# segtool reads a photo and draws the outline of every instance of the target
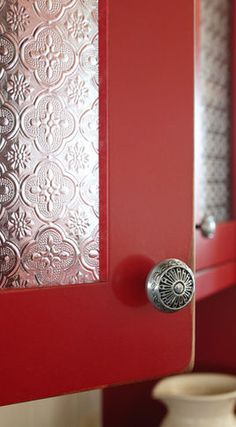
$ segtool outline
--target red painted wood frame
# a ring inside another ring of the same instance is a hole
[[[103,386],[165,375],[187,369],[192,360],[193,314],[191,305],[177,313],[170,315],[159,312],[152,307],[145,295],[145,277],[155,262],[175,256],[192,266],[193,230],[193,6],[189,0],[181,0],[171,5],[171,14],[168,2],[152,0],[145,7],[141,0],[128,0],[124,3],[116,0],[100,1],[105,7],[100,14],[100,29],[104,26],[105,14],[109,10],[107,33],[108,43],[108,83],[107,88],[108,110],[108,196],[107,200],[108,236],[108,281],[95,284],[14,291],[1,291],[0,296],[1,346],[0,351],[1,368],[0,404],[5,404],[73,392]],[[105,127],[102,132],[103,141],[106,133]],[[102,42],[101,55],[106,47]]]
[[[196,262],[197,300],[211,295],[236,283],[236,189],[236,118],[235,111],[236,89],[235,73],[236,67],[236,58],[234,54],[236,43],[236,7],[235,0],[231,0],[232,6],[231,13],[232,13],[231,26],[232,30],[231,37],[231,50],[232,54],[231,71],[231,157],[231,192],[232,220],[230,221],[218,224],[214,239],[207,239],[201,235],[200,230],[196,230]],[[196,116],[198,114],[199,68],[199,46],[200,4],[200,0],[197,0],[196,5],[196,79],[195,83],[196,87]],[[196,177],[196,190],[197,200],[196,204],[197,210],[197,223],[200,221],[198,205],[198,199],[201,195],[197,184],[199,180]],[[196,165],[196,175],[198,175],[198,165]],[[196,127],[198,124],[198,117],[196,117]]]
[[[196,251],[197,265],[197,271],[196,338],[196,346],[195,371],[210,371],[236,373],[236,329],[234,325],[236,320],[235,309],[236,287],[228,288],[236,283],[235,241],[236,235],[235,229],[236,207],[236,128],[235,104],[236,96],[236,86],[235,79],[231,79],[232,90],[232,120],[231,124],[232,136],[232,221],[218,225],[217,231],[213,240],[209,240],[202,237],[199,231],[197,231]],[[165,408],[158,402],[151,399],[151,391],[155,383],[153,381],[111,388],[104,391],[103,400],[103,427],[111,427],[127,427],[131,426],[140,427],[147,425],[151,427],[157,426],[165,413]],[[236,38],[235,24],[236,20],[236,9],[235,0],[232,0],[232,52],[235,52]],[[196,30],[199,30],[199,1],[196,1]],[[236,64],[236,55],[232,55],[232,76],[235,76]],[[197,47],[199,42],[199,31],[197,31],[196,37]]]

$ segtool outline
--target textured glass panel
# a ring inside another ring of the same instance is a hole
[[[214,215],[216,221],[222,221],[230,219],[230,119],[229,115],[230,101],[230,73],[229,69],[230,63],[230,0],[201,0],[200,43],[200,103],[201,125],[201,148],[201,178],[200,190],[201,202],[201,210],[202,216],[207,215]]]
[[[97,281],[99,277],[99,179],[98,162],[99,158],[98,123],[99,119],[98,92],[98,0],[0,0],[0,225],[0,287],[5,288],[48,286],[58,284],[72,284]]]

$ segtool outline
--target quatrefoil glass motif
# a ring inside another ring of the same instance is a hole
[[[100,196],[101,192],[100,174],[100,169],[103,165],[105,142],[99,143],[101,108],[100,90],[99,71],[99,49],[100,31],[107,33],[104,27],[99,28],[98,19],[101,0],[0,0],[0,230],[0,288],[12,289],[98,282],[104,275],[100,275],[100,224],[106,223],[101,216]],[[105,86],[105,63],[101,72]],[[105,108],[102,123],[105,129]]]

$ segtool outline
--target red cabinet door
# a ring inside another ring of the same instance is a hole
[[[107,235],[106,255],[103,247],[102,264],[104,268],[101,281],[96,283],[28,289],[2,289],[0,296],[1,341],[0,352],[0,376],[1,380],[0,403],[5,404],[73,392],[86,389],[156,377],[187,369],[193,360],[193,305],[189,306],[175,314],[166,314],[158,311],[148,302],[145,292],[145,278],[154,264],[167,258],[179,258],[193,268],[193,19],[193,1],[183,0],[170,2],[151,0],[145,4],[140,0],[106,1],[100,0],[100,82],[101,140],[106,132],[106,155],[100,155],[101,197],[101,209],[106,220],[101,224],[101,239]],[[107,113],[106,123],[104,119],[105,105]],[[103,77],[106,68],[106,85]]]

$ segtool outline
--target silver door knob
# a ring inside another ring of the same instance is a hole
[[[148,298],[155,308],[159,309],[161,311],[171,313],[180,310],[190,303],[195,291],[195,279],[192,270],[183,262],[177,259],[167,259],[156,265],[154,267],[147,276],[146,285],[146,289]]]
[[[196,228],[201,230],[202,235],[207,238],[210,239],[214,238],[216,230],[216,223],[215,219],[213,215],[207,215],[203,217],[201,224],[197,225]]]

